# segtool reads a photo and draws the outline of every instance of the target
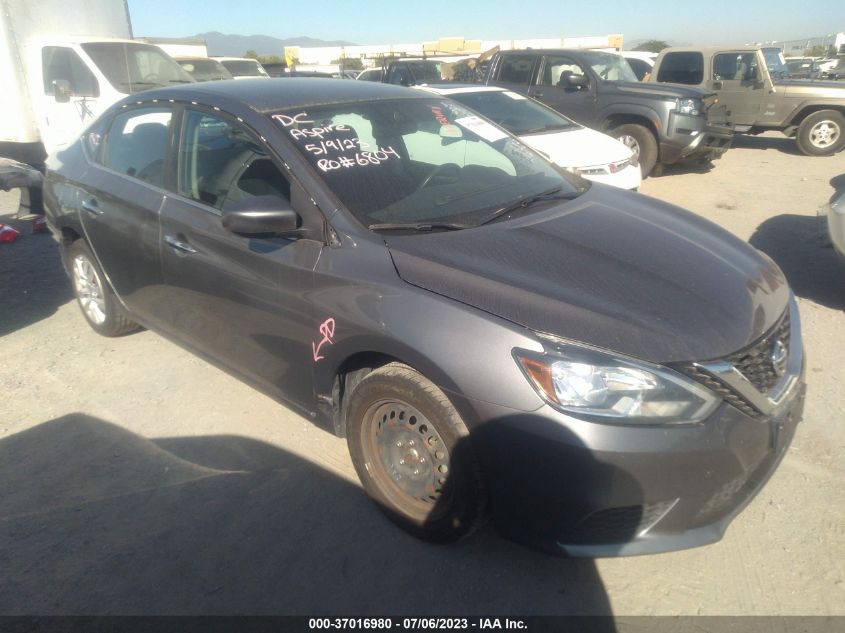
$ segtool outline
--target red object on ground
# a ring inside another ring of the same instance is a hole
[[[32,233],[42,233],[47,231],[48,229],[45,217],[44,215],[38,215],[32,219]]]
[[[4,225],[0,223],[0,243],[9,243],[13,242],[17,239],[20,234],[17,230],[9,226]]]

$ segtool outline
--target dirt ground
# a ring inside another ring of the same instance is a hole
[[[25,229],[20,241],[0,246],[0,614],[611,614],[845,614],[845,346],[845,264],[819,240],[816,212],[845,181],[845,153],[829,159],[798,156],[790,140],[770,135],[744,139],[710,170],[676,167],[644,182],[641,192],[684,206],[723,226],[772,256],[786,273],[799,298],[808,360],[806,416],[778,472],[716,545],[669,554],[593,561],[550,557],[504,540],[488,527],[465,542],[446,547],[420,543],[389,524],[360,491],[344,442],[150,331],[110,340],[98,336],[84,324],[59,263],[56,245],[48,235],[30,235],[26,223],[13,220],[17,195],[0,193],[0,221]]]

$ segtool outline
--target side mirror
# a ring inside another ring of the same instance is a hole
[[[59,103],[68,103],[72,94],[70,83],[68,80],[60,79],[52,81],[55,101]]]
[[[288,200],[275,196],[255,196],[233,202],[223,207],[222,224],[224,228],[231,232],[245,236],[278,235],[291,237],[299,234],[299,228],[301,224],[301,218],[292,208]]]
[[[578,89],[582,88],[586,88],[589,86],[589,82],[588,78],[584,75],[574,74],[565,76],[565,82],[566,86]]]

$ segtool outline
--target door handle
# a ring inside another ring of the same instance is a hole
[[[720,81],[714,81],[711,88],[717,90],[722,88],[723,86],[722,82]]]
[[[185,241],[181,240],[175,236],[169,235],[165,235],[164,238],[165,243],[175,249],[181,251],[185,253],[193,254],[199,252],[195,248]]]
[[[94,216],[102,215],[104,212],[98,205],[96,199],[92,198],[81,203],[81,208],[85,211]]]

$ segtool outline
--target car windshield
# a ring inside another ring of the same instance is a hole
[[[516,135],[522,135],[579,128],[577,124],[556,112],[522,95],[509,91],[475,91],[449,94],[451,98],[467,106]]]
[[[154,87],[174,85],[182,83],[193,83],[193,79],[181,66],[155,46],[141,43],[119,42],[91,42],[81,44],[82,48],[86,52],[116,90],[130,94]]]
[[[630,66],[624,58],[617,54],[594,51],[580,53],[582,57],[595,73],[600,78],[607,81],[619,81],[636,82],[638,81]]]
[[[234,76],[265,77],[267,74],[257,61],[253,60],[220,60],[224,67]]]
[[[786,64],[781,48],[762,48],[768,71],[773,79],[778,79],[787,78],[789,74],[789,69]]]
[[[178,63],[198,81],[207,81],[227,79],[233,79],[231,73],[221,64],[215,60],[209,59],[179,60]]]
[[[502,130],[456,102],[443,99],[402,99],[311,107],[274,113],[270,115],[321,175],[330,188],[350,211],[365,225],[410,223],[451,224],[463,227],[481,224],[499,209],[553,190],[558,196],[575,196],[590,185],[576,177],[565,176],[539,155]]]

